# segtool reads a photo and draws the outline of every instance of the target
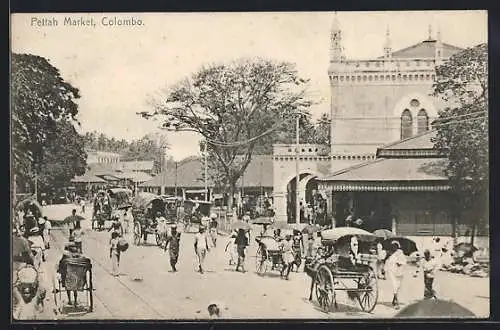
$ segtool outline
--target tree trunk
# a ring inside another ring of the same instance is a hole
[[[457,236],[458,238],[457,231],[457,218],[453,213],[452,218],[452,235],[453,245],[454,247],[457,243]]]
[[[476,228],[476,221],[474,221],[471,226],[471,238],[470,243],[473,247],[474,245],[475,236]]]
[[[228,212],[233,212],[233,204],[234,196],[236,189],[236,183],[231,182],[227,191],[228,195],[228,204],[227,206]]]

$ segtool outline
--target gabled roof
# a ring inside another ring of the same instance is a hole
[[[141,183],[152,179],[152,176],[149,175],[143,172],[137,171],[130,171],[126,172],[117,172],[112,175],[115,176],[121,179],[128,179],[134,182],[136,182]]]
[[[88,173],[84,174],[85,175],[74,177],[71,181],[71,182],[78,183],[105,183],[107,182],[103,179],[94,175]]]
[[[125,172],[128,171],[148,171],[153,169],[154,165],[154,161],[122,161],[118,164],[120,164],[120,169]]]
[[[178,187],[191,188],[203,188],[205,183],[203,179],[204,169],[202,159],[198,157],[194,156],[185,159],[177,163],[177,181],[176,178],[176,172],[174,167],[169,168],[150,180],[140,185],[142,187],[173,187],[177,184]],[[239,181],[237,185],[241,185],[242,180],[245,187],[271,187],[273,183],[273,173],[272,156],[268,155],[254,155],[243,176]],[[207,184],[211,187],[215,184],[209,179]]]
[[[392,52],[392,58],[398,59],[411,58],[434,58],[435,54],[436,40],[424,40],[424,41],[408,47]],[[446,43],[442,43],[443,51],[442,58],[447,58],[464,49]]]
[[[392,181],[441,181],[443,182],[448,180],[444,172],[448,160],[440,158],[396,158],[392,159],[380,158],[375,160],[347,168],[327,176],[319,179],[321,181],[356,181],[369,182]]]
[[[401,140],[396,141],[379,147],[379,149],[433,149],[434,147],[432,140],[436,135],[436,130],[431,130],[420,134],[412,136],[412,137]]]

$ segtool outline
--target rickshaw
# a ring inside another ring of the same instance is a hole
[[[43,216],[43,207],[38,203],[34,197],[30,197],[18,202],[15,208],[16,211],[22,211],[26,217],[29,212],[33,216],[29,218],[23,217],[20,228],[23,232],[23,236],[28,239],[32,252],[35,258],[35,268],[38,269],[45,258],[44,254],[45,246],[42,234],[39,228],[38,220]]]
[[[83,257],[79,257],[77,258],[66,258],[62,267],[65,267],[65,277],[59,276],[54,277],[53,288],[54,302],[59,313],[64,313],[66,304],[66,292],[67,290],[71,291],[84,292],[86,293],[86,302],[82,311],[88,313],[93,312],[93,291],[95,290],[93,286],[92,267],[90,259]]]
[[[172,223],[170,224],[176,223],[180,220],[178,218],[178,210],[183,200],[179,197],[171,196],[162,196],[164,201],[165,201],[165,208],[166,206],[165,212],[167,223]]]
[[[189,232],[194,226],[197,231],[199,226],[203,225],[207,226],[211,212],[211,208],[212,204],[211,202],[196,200],[184,200],[184,213],[185,211],[184,220],[184,231]]]
[[[347,227],[338,227],[321,232],[323,252],[307,264],[305,268],[307,274],[311,277],[310,300],[312,300],[312,293],[315,288],[317,301],[326,312],[330,311],[333,304],[337,307],[336,298],[336,291],[346,291],[349,298],[358,302],[362,310],[369,313],[375,308],[378,298],[378,280],[376,274],[375,263],[377,259],[374,247],[376,236],[359,228]]]
[[[99,190],[96,195],[93,202],[92,229],[103,230],[106,220],[111,220],[112,210],[112,203],[109,196],[107,192],[103,190]]]
[[[267,236],[260,236],[255,239],[259,246],[256,253],[256,270],[257,274],[262,275],[266,273],[269,266],[271,266],[271,270],[277,269],[281,271],[283,267],[282,251],[281,250],[279,241],[273,237]]]
[[[109,197],[111,204],[112,210],[120,210],[127,209],[131,207],[132,191],[133,190],[121,188],[113,188],[107,190],[107,193]]]
[[[165,209],[166,203],[162,197],[148,192],[142,192],[137,194],[132,203],[132,213],[134,220],[134,225],[133,229],[134,237],[134,242],[137,246],[141,244],[141,239],[147,240],[147,234],[153,234],[155,237],[157,245],[160,246],[162,242],[161,233],[158,232],[158,223],[156,223],[156,216],[159,212],[165,219]]]

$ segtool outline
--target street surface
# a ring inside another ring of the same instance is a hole
[[[83,253],[93,261],[94,313],[74,316],[56,316],[61,319],[207,319],[207,305],[213,302],[223,306],[222,317],[255,319],[304,318],[329,319],[342,318],[382,318],[393,317],[397,312],[391,306],[392,295],[390,284],[387,280],[379,280],[379,297],[377,306],[371,314],[361,312],[357,302],[350,301],[344,292],[337,293],[338,309],[326,314],[320,309],[314,296],[313,302],[308,301],[310,278],[302,271],[290,274],[290,281],[280,279],[279,272],[269,270],[263,277],[255,274],[255,255],[257,246],[252,236],[246,264],[246,273],[237,272],[228,263],[229,258],[224,249],[229,238],[220,235],[216,247],[211,250],[206,261],[206,271],[203,275],[196,272],[196,261],[194,251],[194,234],[182,234],[179,260],[177,273],[171,273],[168,254],[156,246],[153,237],[148,237],[149,244],[136,246],[132,243],[127,251],[122,254],[119,277],[112,277],[108,243],[110,235],[107,231],[99,232],[90,230],[90,221],[83,221],[82,226],[86,228],[83,245]],[[479,317],[489,317],[489,278],[474,278],[463,275],[440,272],[436,275],[435,288],[439,298],[454,301],[468,308]],[[50,276],[54,273],[68,235],[67,229],[56,229],[52,231],[53,246],[48,252],[47,260],[43,265],[43,274],[48,291],[45,311],[41,317],[45,319],[55,319],[53,296],[51,292]],[[423,278],[413,278],[414,267],[408,265],[399,298],[402,304],[406,305],[423,297]],[[76,205],[50,205],[43,210],[50,219],[64,219]],[[91,217],[88,210],[83,216]],[[85,299],[82,292],[78,296]]]

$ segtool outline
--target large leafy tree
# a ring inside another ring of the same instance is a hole
[[[474,229],[480,220],[487,221],[489,167],[488,146],[488,59],[487,44],[482,44],[458,53],[450,58],[447,62],[436,68],[436,80],[433,93],[446,101],[447,107],[439,113],[439,117],[436,123],[437,134],[434,147],[445,150],[449,161],[446,171],[456,203],[453,208],[456,212],[454,216],[455,220],[472,226],[472,243],[474,239]]]
[[[200,133],[207,142],[207,150],[220,175],[220,184],[229,195],[229,208],[231,205],[237,182],[247,167],[257,146],[268,135],[282,125],[283,121],[290,120],[297,111],[307,108],[311,103],[306,96],[306,80],[300,78],[294,64],[259,59],[241,59],[228,64],[216,64],[206,66],[175,85],[169,90],[152,99],[153,113],[140,113],[147,118],[160,115],[166,116],[168,127],[187,127]]]
[[[44,155],[42,163],[40,167],[38,179],[39,185],[41,191],[49,191],[55,187],[62,187],[67,186],[75,175],[81,175],[85,173],[86,165],[86,155],[84,147],[84,139],[76,130],[72,122],[65,121],[61,121],[56,124],[57,129],[46,141],[44,148]]]
[[[58,123],[71,122],[76,122],[76,116],[78,112],[78,107],[74,100],[80,97],[78,89],[74,87],[62,78],[58,69],[51,65],[48,60],[42,57],[28,54],[12,54],[11,67],[12,74],[11,78],[12,104],[11,112],[12,152],[12,164],[13,172],[21,187],[25,187],[31,183],[35,173],[40,173],[46,159],[48,146],[54,136],[61,137],[58,130],[62,127]],[[59,140],[59,143],[73,137],[69,136]],[[65,162],[65,159],[59,159],[59,162]],[[79,171],[75,168],[75,174]]]

